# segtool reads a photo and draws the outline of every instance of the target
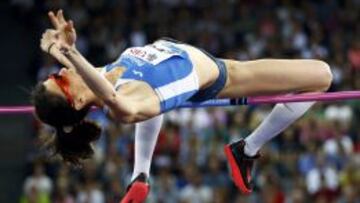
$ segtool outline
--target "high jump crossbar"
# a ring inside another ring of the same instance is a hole
[[[245,105],[268,104],[282,103],[291,102],[314,101],[326,101],[324,102],[333,101],[352,100],[356,99],[360,99],[360,91],[337,91],[339,92],[316,93],[295,94],[287,95],[280,95],[262,96],[246,97],[235,99],[214,99],[196,103],[197,102],[186,102],[178,108],[196,108],[207,107],[228,106]],[[0,106],[0,114],[21,114],[32,113],[35,109],[31,106],[27,105],[25,106]]]

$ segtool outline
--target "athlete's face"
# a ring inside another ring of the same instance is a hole
[[[87,87],[83,81],[80,75],[78,75],[73,69],[69,69],[63,68],[59,71],[59,73],[51,75],[45,82],[44,80],[44,84],[47,90],[48,91],[63,98],[68,101],[69,104],[76,108],[76,104],[75,106],[76,101],[73,99],[77,98],[77,94],[81,93],[84,89],[85,88]]]

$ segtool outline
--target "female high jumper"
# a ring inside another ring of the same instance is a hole
[[[76,34],[72,21],[66,21],[61,10],[56,13],[49,12],[50,20],[56,29],[48,29],[43,35],[41,41],[41,49],[50,54],[65,66],[58,74],[52,75],[46,80],[38,84],[32,93],[32,101],[35,107],[37,117],[43,122],[55,127],[57,133],[54,143],[55,150],[66,161],[77,164],[83,159],[89,158],[93,152],[90,143],[99,137],[99,127],[83,119],[92,105],[104,108],[111,117],[120,122],[127,123],[136,123],[135,142],[135,161],[132,181],[128,188],[127,193],[121,202],[144,202],[149,191],[148,178],[152,156],[162,121],[162,114],[178,107],[184,102],[200,102],[216,98],[238,98],[257,95],[264,95],[290,93],[303,93],[322,92],[328,89],[332,81],[332,77],[328,64],[318,60],[296,60],[266,59],[247,61],[240,61],[216,58],[199,48],[170,39],[162,39],[142,47],[131,47],[125,50],[116,61],[101,68],[94,68],[79,52],[75,47]],[[278,103],[261,124],[247,137],[225,146],[225,154],[230,166],[233,181],[243,193],[248,194],[252,192],[252,182],[251,171],[259,150],[264,144],[277,135],[300,117],[312,106],[314,102]]]

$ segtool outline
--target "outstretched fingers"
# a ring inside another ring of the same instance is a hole
[[[61,25],[65,25],[66,23],[66,21],[63,14],[63,10],[59,9],[61,10],[58,10],[57,14],[57,18]]]
[[[52,24],[55,28],[55,29],[59,29],[60,27],[60,23],[58,19],[55,15],[54,12],[50,11],[48,14],[49,17]]]
[[[55,28],[56,29],[61,29],[64,25],[65,27],[67,23],[64,17],[63,12],[61,9],[59,10],[58,10],[56,14],[52,11],[49,12],[48,15],[52,24]]]

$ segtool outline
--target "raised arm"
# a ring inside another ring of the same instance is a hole
[[[99,99],[103,101],[103,103],[109,107],[114,115],[124,122],[135,122],[145,120],[158,114],[160,110],[153,108],[148,107],[157,106],[158,102],[157,97],[152,99],[150,102],[146,102],[145,106],[143,100],[139,101],[139,99],[135,97],[131,97],[122,94],[129,94],[126,93],[117,92],[111,83],[90,64],[81,54],[76,48],[75,44],[73,43],[75,38],[68,39],[68,36],[73,36],[74,27],[72,22],[63,20],[66,23],[63,25],[64,29],[58,30],[47,30],[43,37],[42,44],[43,50],[48,50],[51,54],[56,53],[58,58],[60,58],[69,63],[68,67],[73,67],[82,78],[86,84]],[[56,29],[58,27],[57,23],[53,23]],[[54,14],[49,13],[51,20],[53,15]],[[145,95],[140,92],[136,92],[136,94]],[[63,19],[62,13],[59,19]]]
[[[135,108],[131,103],[128,98],[124,97],[119,100],[119,95],[115,90],[110,82],[92,65],[86,60],[76,48],[74,42],[76,38],[72,21],[66,22],[65,21],[60,10],[56,19],[51,11],[49,15],[52,20],[54,27],[58,30],[50,29],[46,30],[41,39],[41,48],[45,51],[49,53],[65,66],[69,68],[74,68],[76,71],[83,79],[86,84],[101,101],[110,108],[112,112],[119,116],[126,117],[136,114]],[[64,22],[60,27],[59,22]]]

